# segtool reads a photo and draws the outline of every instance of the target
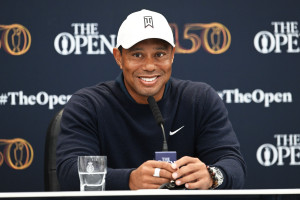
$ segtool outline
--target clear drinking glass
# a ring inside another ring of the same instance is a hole
[[[105,189],[105,179],[107,171],[107,157],[105,156],[79,156],[78,159],[78,171],[80,179],[80,190],[83,191],[104,191]]]

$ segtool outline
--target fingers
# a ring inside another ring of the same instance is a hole
[[[190,163],[196,163],[200,161],[198,158],[191,157],[187,156],[185,156],[181,158],[171,165],[172,168],[175,169],[179,169],[181,167]]]
[[[157,168],[160,169],[159,173],[157,177],[161,178],[165,178],[171,180],[172,178],[172,172],[169,171],[161,168]],[[154,168],[154,170],[153,175],[154,177],[155,170]]]
[[[185,187],[189,189],[204,189],[202,190],[210,188],[212,184],[212,181],[211,184],[208,184],[211,182],[206,181],[202,179],[198,180],[200,181],[194,182],[190,182],[185,184]]]
[[[156,161],[152,160],[153,161],[147,161],[144,163],[131,173],[129,181],[129,185],[130,189],[152,189],[157,188],[161,185],[168,182],[172,179],[172,174],[175,170],[172,168],[170,163],[160,161]],[[155,168],[161,169],[155,172]]]
[[[131,173],[130,177],[129,184],[130,189],[154,189],[159,188],[162,184],[170,182],[172,180],[176,180],[176,185],[181,185],[185,184],[185,187],[189,189],[208,189],[212,184],[212,179],[206,167],[206,165],[197,158],[190,157],[186,156],[176,161],[175,163],[171,164],[167,162],[159,161],[147,161],[144,163]],[[155,168],[158,168],[159,174],[157,171],[155,175]]]
[[[184,176],[183,177],[176,180],[176,185],[181,185],[185,184],[185,188],[186,187],[190,189],[207,189],[212,185],[212,181],[211,178],[209,174],[206,174],[207,171],[203,170],[199,170]]]
[[[202,164],[200,163],[196,163],[198,164],[190,164],[182,167],[172,174],[172,178],[177,179],[181,177],[186,176],[194,172],[200,171],[198,170],[200,169]]]
[[[186,156],[176,161],[172,166],[173,169],[177,169],[176,172],[173,173],[172,176],[174,179],[178,179],[180,177],[185,176],[197,171],[205,169],[207,172],[206,167],[206,165],[197,158],[188,157]]]
[[[155,168],[160,168],[160,171],[159,176],[164,178],[171,179],[172,179],[172,173],[176,171],[176,170],[172,168],[170,163],[165,162],[161,161],[159,161],[156,166],[158,166]]]
[[[196,158],[185,156],[175,162],[172,166],[173,169],[177,169],[176,172],[172,173],[172,178],[177,181],[175,181],[176,185],[181,185],[185,184],[185,187],[191,189],[207,189],[211,186],[212,182],[212,180],[208,171],[205,164],[198,159],[199,158]]]
[[[155,168],[159,168],[160,169],[159,176],[160,177],[171,179],[172,179],[172,173],[176,171],[176,170],[172,168],[170,163],[161,161],[157,161],[151,160],[152,161],[147,161],[142,165],[140,167],[143,172],[144,175],[149,175],[153,176],[155,172]]]
[[[171,181],[169,180],[171,179],[164,178],[160,178],[154,177],[151,182],[154,184],[158,185],[158,187],[157,188],[163,184]]]
[[[145,175],[147,174],[153,176],[155,172],[155,168],[160,168],[159,177],[163,178],[172,179],[172,173],[176,171],[176,170],[172,168],[170,163],[162,161],[156,161],[152,160],[150,161],[146,161],[143,165],[143,169],[142,169]]]
[[[176,169],[173,169],[170,163],[163,161],[155,161],[152,163],[154,168],[158,168],[163,169],[163,170],[171,173],[176,171]]]
[[[143,181],[143,182],[147,183],[151,183],[159,185],[159,186],[165,183],[170,181],[170,179],[169,178],[159,177],[153,177],[153,175],[148,175],[150,176],[144,176]]]

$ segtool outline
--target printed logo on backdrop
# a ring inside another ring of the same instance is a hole
[[[267,167],[275,165],[280,166],[288,165],[291,166],[296,166],[300,165],[300,134],[275,134],[274,137],[275,141],[273,142],[276,144],[265,143],[267,144],[263,144],[257,149],[256,158],[257,156],[257,161],[263,166]]]
[[[25,54],[29,49],[31,45],[31,37],[30,33],[27,28],[19,24],[5,25],[1,25],[0,23],[0,49],[3,48],[5,52],[9,53],[8,54],[16,56]]]
[[[254,38],[254,46],[257,51],[263,54],[267,54],[272,52],[277,53],[284,53],[282,52],[291,53],[299,53],[300,51],[299,39],[298,22],[296,21],[289,21],[287,22],[271,22],[271,26],[273,29],[272,31],[268,31],[266,30],[258,32]]]
[[[4,147],[2,152],[0,148],[0,167],[2,166],[4,162],[11,168],[17,170],[22,170],[28,168],[32,163],[34,156],[34,152],[32,147],[29,142],[21,138],[16,138],[14,139],[0,139],[0,147]]]
[[[50,95],[44,91],[42,91],[32,95],[26,94],[25,95],[23,91],[19,91],[17,92],[13,92],[1,93],[0,98],[0,106],[10,105],[11,106],[35,106],[33,105],[47,106],[49,110],[53,110],[56,105],[65,105],[71,97],[73,95],[53,95],[55,94]]]
[[[72,23],[71,26],[73,29],[73,33],[63,32],[57,35],[54,41],[54,47],[57,52],[62,55],[80,55],[84,54],[91,55],[105,55],[108,49],[112,55],[116,42],[116,34],[111,34],[107,36],[98,33],[98,23]],[[205,24],[201,23],[185,24],[182,38],[192,44],[190,48],[184,48],[179,41],[179,30],[176,23],[171,23],[170,25],[174,33],[176,48],[176,53],[185,54],[189,54],[197,52],[202,45],[205,51],[211,54],[221,54],[225,52],[229,49],[231,42],[231,35],[228,29],[223,25],[219,23],[213,23]],[[145,27],[153,27],[153,17],[144,16],[144,23]]]
[[[250,103],[263,104],[263,106],[267,108],[271,106],[271,104],[278,103],[292,103],[293,101],[291,92],[264,92],[264,91],[260,89],[256,89],[250,92],[241,93],[239,89],[225,89],[221,91],[218,91],[218,94],[224,102],[230,104],[230,103],[239,104],[248,104]]]
[[[170,25],[174,33],[176,48],[175,53],[189,54],[194,53],[198,51],[202,45],[205,51],[211,54],[221,54],[225,52],[229,49],[231,42],[231,35],[228,29],[223,25],[219,23],[213,22],[215,23],[210,23],[206,24],[200,23],[185,24],[183,31],[183,40],[188,40],[191,44],[191,48],[185,48],[180,44],[179,39],[179,30],[177,24],[171,23]]]
[[[83,54],[92,55],[104,55],[107,53],[107,49],[111,53],[113,53],[113,49],[115,46],[115,41],[116,35],[111,33],[108,37],[102,34],[99,34],[98,29],[98,23],[72,23],[71,26],[73,29],[73,33],[63,32],[57,35],[54,41],[54,47],[57,52],[62,55],[72,55],[70,54],[79,55]]]

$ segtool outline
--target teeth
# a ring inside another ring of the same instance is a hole
[[[150,82],[156,80],[154,79],[158,79],[156,78],[158,77],[148,78],[141,77],[141,79],[147,82]]]

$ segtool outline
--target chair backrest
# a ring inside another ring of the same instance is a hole
[[[63,109],[61,109],[53,118],[51,121],[47,130],[45,146],[44,163],[44,183],[45,191],[58,191],[61,189],[60,188],[56,172],[56,149],[57,137],[60,131],[60,123],[63,111]]]

